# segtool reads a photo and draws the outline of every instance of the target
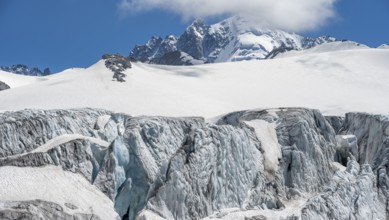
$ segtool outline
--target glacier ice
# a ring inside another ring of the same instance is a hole
[[[214,124],[197,117],[183,118],[141,116],[137,117],[98,109],[51,110],[28,110],[0,113],[0,179],[8,181],[0,181],[0,190],[9,193],[0,199],[0,217],[12,219],[22,216],[40,216],[44,218],[81,219],[87,218],[104,219],[120,218],[127,219],[309,219],[386,219],[388,214],[389,182],[388,174],[389,117],[359,113],[349,113],[344,117],[325,117],[317,110],[301,108],[278,108],[233,112],[220,117]],[[43,185],[51,192],[62,190],[63,184],[53,185],[59,177],[64,183],[77,184],[84,203],[79,205],[73,197],[60,196],[52,198],[32,191],[25,195],[18,193],[9,181],[14,183],[19,189],[39,187],[38,182],[23,182],[34,178],[33,173],[38,176],[46,174],[49,181]],[[88,206],[97,207],[108,213],[110,217],[94,210],[87,210]],[[11,170],[21,176],[9,178]],[[96,196],[88,199],[89,192],[96,192]]]

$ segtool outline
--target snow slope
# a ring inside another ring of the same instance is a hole
[[[42,152],[46,152],[51,149],[57,146],[64,144],[73,140],[79,139],[83,139],[88,140],[103,147],[108,148],[109,144],[109,143],[103,140],[91,137],[89,137],[77,134],[63,134],[65,135],[58,136],[50,140],[43,145],[31,151],[31,153]]]
[[[40,81],[44,81],[46,79],[45,77],[41,77],[29,76],[15,74],[7,72],[0,70],[0,81],[4,82],[12,88],[18,87],[30,84],[36,82]]]
[[[274,179],[275,174],[278,169],[279,162],[282,157],[281,147],[278,142],[277,137],[276,131],[276,127],[275,123],[269,123],[264,120],[252,120],[253,121],[244,122],[255,129],[257,138],[260,140],[263,151],[264,157],[264,163],[265,169],[268,173]]]
[[[320,53],[331,52],[349,50],[369,49],[369,47],[365,45],[356,42],[350,41],[334,41],[336,42],[331,42],[322,44],[309,49],[301,50],[294,50],[283,53],[280,54],[275,57],[277,58],[281,58],[285,57],[298,56],[302,55]]]
[[[0,110],[18,110],[28,108],[53,109],[87,107],[102,108],[134,115],[191,116],[213,117],[228,112],[245,109],[272,107],[301,107],[316,108],[327,114],[343,114],[350,111],[357,111],[388,114],[389,104],[387,98],[389,94],[389,50],[362,48],[336,50],[336,51],[302,52],[298,55],[270,60],[250,61],[230,63],[211,64],[187,67],[153,65],[138,63],[134,63],[132,69],[127,70],[126,82],[120,83],[111,80],[113,73],[105,68],[103,60],[87,69],[70,69],[29,85],[8,90],[2,91],[0,97]]]
[[[55,166],[48,166],[40,168],[26,167],[23,168],[10,166],[0,167],[0,176],[8,178],[0,178],[0,184],[3,188],[0,191],[0,197],[2,201],[26,201],[39,199],[56,203],[64,207],[68,213],[83,213],[94,214],[103,219],[118,219],[118,215],[113,208],[113,202],[94,186],[93,186],[83,177],[79,174],[63,171],[61,167]],[[78,207],[74,210],[66,207],[66,203],[72,204]]]

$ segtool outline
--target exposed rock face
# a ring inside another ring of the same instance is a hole
[[[0,114],[0,174],[9,173],[12,167],[18,167],[17,173],[28,168],[42,176],[47,168],[47,178],[54,182],[56,177],[78,182],[85,181],[85,191],[79,191],[86,194],[94,190],[113,202],[112,208],[102,197],[95,197],[99,202],[86,199],[82,203],[63,197],[47,201],[33,192],[25,193],[40,200],[16,198],[0,201],[0,216],[6,219],[41,216],[45,218],[80,219],[109,219],[103,212],[84,209],[89,205],[111,212],[114,206],[118,216],[124,219],[206,219],[210,218],[231,219],[386,219],[388,212],[387,204],[389,181],[387,174],[387,154],[389,131],[389,121],[387,117],[356,113],[347,114],[345,118],[337,117],[324,117],[319,111],[300,108],[284,108],[234,112],[222,117],[214,124],[209,124],[200,118],[135,117],[94,109],[6,112]],[[1,191],[14,190],[11,186],[0,180]],[[20,181],[30,178],[27,171],[24,175],[11,180]],[[2,180],[8,177],[0,176]]]
[[[325,43],[334,41],[337,39],[329,37],[309,38],[259,25],[255,22],[251,22],[245,18],[236,16],[228,19],[216,24],[210,25],[205,24],[202,20],[196,20],[177,38],[171,35],[167,36],[165,39],[158,37],[152,37],[145,45],[137,46],[130,52],[129,56],[142,62],[146,62],[169,65],[192,65],[205,63],[226,62],[232,61],[253,60],[272,58],[278,54],[286,51],[307,49]],[[185,57],[185,62],[176,59],[181,57]]]
[[[9,67],[1,66],[0,65],[0,70],[13,73],[22,75],[37,76],[46,76],[52,74],[52,73],[49,68],[45,68],[43,71],[38,68],[34,67],[32,68],[22,64],[17,64]]]
[[[1,81],[0,82],[0,91],[8,89],[10,89],[10,86],[5,83]]]
[[[101,57],[105,60],[105,66],[113,72],[114,72],[113,79],[118,81],[121,82],[125,82],[126,73],[125,75],[124,71],[131,68],[132,66],[129,58],[123,56],[118,54],[106,54]]]
[[[175,51],[164,54],[162,57],[157,58],[153,58],[150,62],[155,64],[168,65],[185,66],[192,65],[201,64],[205,63],[203,61],[194,59],[192,56],[184,52],[180,51]]]
[[[271,52],[266,55],[265,59],[272,59],[276,57],[277,55],[290,51],[295,49],[292,47],[288,47],[282,46],[280,47],[275,49],[271,51]]]
[[[177,41],[176,37],[170,35],[163,39],[160,37],[153,37],[148,41],[146,45],[138,46],[135,47],[130,54],[130,57],[132,57],[142,62],[145,62],[150,60],[154,58],[159,58],[167,54],[172,52],[177,51],[176,45]]]

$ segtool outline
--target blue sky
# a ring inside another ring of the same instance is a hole
[[[164,9],[139,10],[135,12],[126,12],[117,8],[122,0],[0,0],[0,65],[5,66],[19,63],[41,68],[49,67],[55,72],[72,67],[87,67],[96,62],[105,53],[119,53],[127,55],[135,44],[142,44],[152,36],[165,36],[169,34],[179,35],[191,23],[191,19],[183,20],[182,16],[176,11]],[[389,0],[368,1],[364,0],[341,0],[336,3],[334,8],[336,14],[323,25],[312,30],[300,32],[301,35],[312,36],[330,35],[340,39],[350,39],[374,47],[384,43],[389,44]],[[212,19],[206,19],[207,23],[216,22],[217,18],[213,17]]]

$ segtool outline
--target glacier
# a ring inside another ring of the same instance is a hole
[[[388,84],[389,50],[368,48],[345,42],[333,42],[302,51],[292,51],[279,55],[274,59],[189,66],[168,66],[131,62],[132,68],[121,72],[126,75],[125,82],[119,83],[112,79],[114,73],[104,65],[106,60],[101,60],[87,69],[74,68],[46,77],[35,77],[13,74],[0,71],[0,80],[12,88],[0,92],[0,111],[29,109],[61,109],[90,107],[101,108],[117,112],[123,112],[133,115],[188,116],[202,116],[208,118],[242,109],[288,107],[303,107],[319,109],[326,115],[342,115],[351,111],[366,112],[378,114],[387,114],[389,103],[386,98],[389,94]]]
[[[239,111],[222,115],[212,121],[199,117],[134,116],[101,109],[84,108],[64,110],[33,110],[9,111],[0,113],[0,219],[27,218],[66,219],[259,219],[387,219],[388,213],[389,184],[388,171],[389,117],[364,113],[348,113],[344,116],[325,116],[318,110],[303,108],[270,108]]]

